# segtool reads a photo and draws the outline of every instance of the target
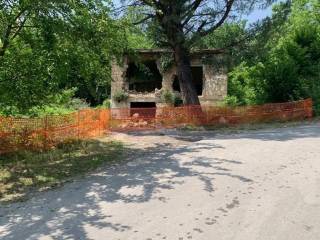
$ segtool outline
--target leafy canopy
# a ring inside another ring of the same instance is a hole
[[[218,29],[226,22],[238,21],[244,14],[247,14],[254,9],[258,7],[263,8],[274,2],[274,0],[217,0],[213,1],[209,0],[179,0],[175,1],[163,0],[121,0],[123,5],[119,9],[120,11],[124,9],[130,9],[134,8],[139,9],[140,15],[140,19],[135,20],[135,24],[144,24],[149,26],[153,31],[156,44],[169,47],[173,47],[178,43],[190,47],[197,43],[202,38],[210,34]]]
[[[110,9],[108,2],[100,0],[50,0],[46,1],[38,0],[3,0],[0,5],[0,109],[13,107],[23,113],[27,113],[32,108],[50,103],[51,98],[47,97],[66,89],[76,88],[76,96],[87,100],[92,104],[102,103],[108,96],[110,92],[111,73],[111,61],[116,57],[121,56],[127,45],[124,29],[128,27],[124,21],[115,21],[110,16]]]
[[[274,31],[271,32],[267,42],[264,46],[266,51],[256,58],[257,63],[249,61],[244,62],[233,70],[230,74],[229,94],[235,98],[239,104],[245,104],[269,102],[279,102],[295,100],[311,97],[314,99],[317,111],[319,112],[320,106],[320,16],[319,18],[320,4],[318,0],[295,0],[290,7],[290,13],[287,21],[277,28],[281,29],[281,33]],[[284,3],[276,6],[273,19],[277,19],[280,13],[279,10],[284,7]],[[255,41],[261,41],[259,38]]]

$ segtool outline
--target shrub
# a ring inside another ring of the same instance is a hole
[[[127,93],[122,90],[121,90],[117,92],[113,95],[113,99],[118,102],[125,101],[129,98],[129,97],[128,93]]]
[[[23,117],[40,117],[48,115],[60,115],[67,114],[72,112],[90,107],[88,103],[84,99],[74,98],[74,95],[77,90],[76,88],[71,88],[73,89],[68,89],[54,95],[48,96],[48,101],[46,104],[35,106],[29,109],[23,111],[14,106],[4,106],[0,104],[0,115],[8,116]]]
[[[223,104],[224,105],[230,106],[235,107],[233,106],[238,106],[239,104],[238,98],[235,96],[228,96],[226,97],[225,98]]]
[[[107,99],[103,101],[102,107],[107,109],[111,108],[111,100],[109,99]]]
[[[244,62],[234,69],[229,75],[229,85],[228,94],[234,98],[226,99],[231,103],[236,99],[240,105],[251,104],[258,104],[268,102],[283,102],[312,98],[315,106],[316,114],[319,114],[320,110],[320,31],[319,16],[318,12],[319,6],[316,1],[310,0],[308,1],[294,1],[292,8],[292,12],[287,22],[284,26],[285,34],[275,40],[274,42],[269,40],[272,46],[264,56],[258,58],[259,60],[250,64]]]
[[[175,100],[176,98],[174,93],[168,90],[164,90],[163,92],[162,90],[161,96],[161,100],[166,103],[172,105],[176,104],[175,103]]]

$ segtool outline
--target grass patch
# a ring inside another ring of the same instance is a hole
[[[41,153],[37,152],[26,151],[0,156],[0,202],[8,202],[22,200],[32,191],[40,191],[60,185],[71,178],[94,170],[105,163],[119,161],[122,157],[124,152],[122,143],[113,141],[105,142],[93,140],[87,141],[76,141],[60,145],[50,151]]]

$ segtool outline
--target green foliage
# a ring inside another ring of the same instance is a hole
[[[106,101],[105,99],[102,105],[103,108],[110,109],[111,107],[111,100],[110,99],[106,99]]]
[[[128,80],[129,82],[130,83],[143,82],[150,81],[148,80],[154,78],[154,75],[150,68],[142,62],[140,62],[138,58],[137,60],[136,58],[135,67],[131,75]]]
[[[255,64],[265,58],[267,53],[272,49],[277,42],[279,38],[283,36],[286,32],[284,26],[291,11],[291,1],[285,1],[273,6],[273,15],[261,21],[255,23],[249,26],[246,21],[233,22],[225,24],[212,33],[200,40],[195,46],[197,48],[209,48],[226,49],[225,54],[227,55],[225,65],[232,69],[233,68],[244,62],[250,65]],[[210,58],[209,61],[213,62]]]
[[[175,106],[177,107],[182,105],[183,103],[181,97],[172,92],[173,91],[167,90],[163,90],[161,93],[161,100],[167,104],[172,105],[170,106]]]
[[[169,32],[165,31],[164,26],[169,27],[176,16],[170,16],[163,26],[154,18],[139,26],[132,25],[131,22],[138,22],[145,17],[145,13],[156,6],[146,7],[147,3],[131,8],[118,20],[112,19],[110,11],[110,2],[102,0],[85,0],[81,1],[63,0],[58,1],[52,0],[45,1],[37,0],[3,0],[0,4],[0,114],[6,115],[37,116],[45,114],[55,114],[64,113],[87,107],[89,102],[92,107],[101,104],[108,106],[108,102],[102,102],[110,97],[111,71],[111,61],[120,59],[124,52],[129,52],[134,48],[150,48],[156,46],[171,46],[169,42],[178,44],[185,42],[184,47],[189,50],[193,48],[223,48],[236,43],[236,48],[229,48],[228,55],[232,58],[228,65],[232,70],[229,74],[229,97],[224,101],[231,105],[239,105],[286,101],[312,97],[316,104],[316,110],[320,113],[320,13],[320,4],[318,0],[306,0],[282,1],[274,6],[272,16],[258,23],[252,28],[248,28],[245,22],[229,21],[208,34],[202,29],[205,37],[199,38],[195,32],[185,35],[170,28]],[[241,4],[242,1],[235,1],[235,8],[240,12],[251,10],[251,3],[271,2],[271,1],[249,1]],[[141,74],[138,78],[144,80],[153,77],[148,68],[142,65],[136,66]],[[161,65],[163,70],[169,69],[174,60],[171,55],[161,57]],[[209,7],[204,5],[197,8],[199,12],[213,11],[219,5],[213,4]],[[178,100],[168,93],[164,93],[165,102],[176,105]],[[122,102],[128,98],[127,93],[120,93],[113,97]],[[197,13],[190,13],[192,26],[186,25],[189,30],[197,26],[192,19],[197,18]],[[167,5],[179,7],[181,2],[168,1]],[[212,22],[208,21],[208,28],[212,27]]]
[[[48,115],[61,115],[73,112],[79,110],[84,109],[89,107],[89,104],[85,100],[77,98],[73,98],[77,90],[76,88],[71,88],[73,89],[65,90],[61,91],[60,93],[47,96],[47,101],[45,104],[34,106],[25,110],[21,110],[14,106],[10,106],[0,105],[0,115],[8,116],[23,117],[42,117]]]
[[[30,106],[41,105],[46,101],[47,95],[55,90],[58,82],[52,81],[52,67],[55,63],[50,57],[48,52],[44,51],[35,51],[30,48],[29,45],[23,42],[18,42],[11,46],[4,57],[0,57],[0,107],[7,106],[14,106],[21,110],[29,108]]]
[[[170,69],[174,64],[174,58],[173,54],[162,54],[160,58],[161,71],[162,70],[164,72]]]
[[[97,106],[96,108],[99,109],[110,109],[111,107],[111,99],[105,99],[102,104]]]
[[[118,102],[126,101],[129,97],[128,93],[127,93],[122,90],[121,90],[117,92],[113,95],[113,100],[117,101]]]
[[[20,111],[10,115],[14,115],[15,117],[19,116],[26,117],[24,116],[31,117],[42,117],[50,115],[64,115],[75,111],[75,109],[71,109],[64,106],[57,105],[53,104],[50,104],[39,107],[40,106],[38,106],[31,108],[27,113],[21,114]]]
[[[161,100],[166,103],[172,105],[176,104],[175,103],[175,94],[172,92],[168,90],[164,90],[163,92],[162,90],[161,96]]]
[[[228,106],[235,107],[240,105],[239,102],[238,98],[235,96],[226,96],[222,104],[222,106]]]
[[[149,49],[154,47],[155,46],[153,41],[148,35],[148,30],[146,30],[146,26],[131,24],[139,21],[142,17],[143,18],[144,9],[140,7],[129,7],[121,21],[124,27],[127,40],[127,49],[131,50],[136,49]]]
[[[84,99],[94,105],[101,103],[110,95],[111,69],[111,63],[114,58],[120,58],[128,44],[125,35],[125,23],[111,19],[108,2],[100,0],[73,1],[69,0],[53,1],[42,1],[38,0],[14,1],[4,0],[0,5],[0,103],[0,108],[13,108],[21,112],[27,112],[32,108],[45,106],[52,101],[48,97],[64,89],[77,88],[74,96]]]
[[[214,46],[216,48],[223,48],[227,46],[232,45],[234,42],[239,41],[246,35],[246,24],[243,20],[243,22],[226,24],[221,27],[211,34],[204,38],[198,43],[200,48],[206,48]]]
[[[291,7],[292,11],[286,24],[281,27],[286,34],[280,37],[274,32],[275,38],[271,38],[267,44],[269,48],[265,53],[258,57],[258,62],[243,63],[236,67],[229,75],[230,79],[229,84],[229,95],[236,99],[238,104],[248,104],[268,102],[280,102],[296,100],[312,97],[315,103],[317,112],[320,113],[320,95],[319,91],[320,87],[320,28],[319,7],[319,2],[312,0],[296,0]]]
[[[236,104],[237,105],[249,105],[263,103],[264,99],[264,80],[256,81],[259,76],[260,72],[264,67],[262,63],[260,63],[253,67],[248,67],[246,63],[242,63],[231,72],[229,73],[229,77],[228,92],[229,98],[225,100],[228,104],[228,101],[232,105]]]
[[[213,57],[205,58],[204,61],[209,64],[222,64],[227,67],[231,68],[238,64],[242,61],[244,57],[247,53],[247,48],[248,42],[243,40],[246,36],[250,34],[246,28],[246,22],[240,22],[238,23],[234,23],[226,24],[221,27],[211,34],[201,39],[194,48],[205,49],[209,49],[213,48],[218,49],[226,49],[225,55],[223,59],[220,59],[221,63],[216,61],[220,60]],[[236,47],[230,47],[235,45],[236,43]]]

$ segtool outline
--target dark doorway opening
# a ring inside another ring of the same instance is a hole
[[[126,77],[129,82],[129,90],[131,91],[142,92],[154,92],[156,88],[161,90],[162,86],[162,76],[159,71],[157,66],[156,61],[145,61],[144,63],[138,64],[132,62],[130,62],[126,73]]]
[[[130,105],[131,108],[130,113],[132,117],[134,114],[138,114],[139,118],[155,118],[156,114],[156,103],[154,102],[132,102]]]
[[[156,103],[154,102],[131,102],[131,108],[156,108]]]
[[[173,86],[172,86],[174,91],[181,92],[181,90],[179,80],[177,75],[174,75]]]
[[[196,89],[198,96],[202,96],[203,90],[203,67],[201,66],[197,66],[195,67],[191,67],[192,75],[193,79],[193,83]],[[174,75],[173,84],[172,86],[174,91],[181,92],[180,84],[177,75]]]
[[[191,67],[192,72],[193,82],[197,92],[198,96],[202,96],[203,90],[203,67],[201,66],[197,66],[195,67]]]

